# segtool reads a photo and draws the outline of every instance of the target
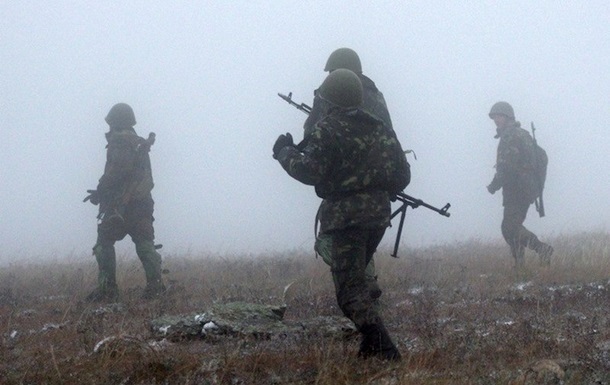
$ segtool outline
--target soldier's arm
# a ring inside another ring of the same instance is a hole
[[[328,143],[330,143],[329,134],[326,130],[322,129],[316,125],[309,141],[301,153],[296,147],[286,147],[280,151],[277,158],[280,163],[287,173],[295,179],[307,185],[315,185],[321,182],[330,169],[333,151],[329,148]]]
[[[502,186],[506,180],[517,173],[521,159],[522,154],[520,141],[517,135],[511,135],[502,139],[499,144],[496,167],[496,178],[498,179],[498,183]]]

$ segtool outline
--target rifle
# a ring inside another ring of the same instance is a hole
[[[451,206],[448,202],[444,207],[440,209],[430,205],[421,200],[408,195],[402,192],[401,192],[396,195],[396,200],[402,202],[402,205],[395,211],[391,215],[390,219],[392,219],[399,214],[401,214],[400,220],[393,252],[391,256],[395,258],[399,258],[397,254],[399,246],[402,231],[407,208],[411,207],[414,209],[420,206],[422,206],[438,213],[443,216],[450,217],[450,213],[448,211]]]
[[[303,112],[308,115],[312,112],[312,107],[304,103],[298,104],[292,100],[292,92],[289,92],[288,96],[278,92],[278,96],[299,110]],[[304,138],[301,142],[296,145],[296,147],[299,151],[303,151],[303,150],[307,144],[309,136]]]
[[[101,193],[97,190],[87,190],[88,195],[83,200],[83,202],[91,201],[92,204],[99,205],[99,209],[97,217],[100,220],[118,215],[121,219],[125,207],[129,202],[133,194],[139,186],[140,180],[134,180],[126,186],[120,194],[115,192],[110,193],[106,191]],[[154,132],[150,132],[148,138],[138,143],[135,149],[138,158],[137,162],[140,163],[137,167],[142,167],[142,158],[146,153],[150,152],[151,146],[155,143],[156,135]]]
[[[299,110],[304,112],[304,113],[309,115],[312,109],[313,108],[309,106],[304,103],[298,104],[292,100],[292,92],[289,92],[288,96],[285,95],[281,93],[278,93],[279,98],[280,97],[287,102],[292,105]]]
[[[543,192],[542,179],[539,173],[538,157],[536,153],[538,147],[535,135],[535,127],[533,122],[531,122],[531,128],[533,141],[534,145],[533,148],[534,168],[536,175],[536,177],[540,194],[534,201],[536,209],[540,217],[545,217],[545,212],[543,198]]]

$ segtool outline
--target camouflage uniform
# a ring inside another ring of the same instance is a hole
[[[393,131],[392,121],[383,95],[378,89],[373,81],[369,78],[361,73],[356,73],[361,81],[363,88],[363,102],[361,108],[370,114],[381,120],[387,130]],[[323,117],[324,113],[328,108],[327,102],[318,95],[318,89],[314,93],[314,99],[311,111],[304,124],[304,138],[306,138],[311,134],[316,123]],[[370,261],[366,266],[366,278],[371,296],[375,299],[379,298],[382,292],[377,282],[377,277],[374,260],[371,255]],[[329,255],[330,245],[330,239],[323,235],[318,235],[316,242],[316,251],[323,259],[326,263],[330,265]]]
[[[553,251],[549,245],[540,241],[537,236],[523,226],[529,207],[537,197],[538,183],[535,176],[533,164],[533,140],[529,132],[522,128],[519,122],[512,121],[505,126],[498,128],[496,138],[500,138],[497,151],[496,174],[487,189],[492,193],[502,188],[503,197],[504,215],[501,227],[503,237],[509,245],[517,266],[523,265],[524,249],[527,247],[537,252],[545,264]]]
[[[107,135],[107,158],[104,173],[100,179],[96,191],[100,207],[97,242],[93,249],[99,268],[97,289],[89,295],[88,299],[93,301],[106,299],[115,300],[118,296],[118,288],[116,282],[116,259],[114,243],[129,234],[136,247],[136,252],[144,267],[147,284],[143,297],[154,297],[165,290],[161,275],[162,258],[156,250],[154,243],[153,211],[154,207],[151,191],[154,186],[149,155],[150,143],[138,136],[132,127],[111,127]]]
[[[364,337],[359,354],[385,354],[384,358],[397,359],[399,355],[384,327],[379,313],[369,292],[365,276],[365,270],[390,223],[390,194],[386,189],[388,170],[395,166],[392,162],[396,153],[403,152],[394,133],[376,117],[361,109],[346,109],[331,109],[328,114],[314,125],[306,146],[301,152],[294,146],[283,147],[276,157],[288,174],[303,183],[315,186],[316,194],[323,199],[319,209],[320,233],[330,251],[329,262],[335,285],[338,304],[345,315],[352,320]],[[379,345],[384,352],[374,351]]]
[[[362,83],[363,89],[363,102],[361,108],[365,110],[370,114],[375,116],[383,122],[389,130],[393,130],[392,122],[384,96],[371,79],[361,73],[357,73],[358,76]],[[323,117],[325,108],[323,99],[319,97],[317,89],[314,93],[314,99],[311,112],[304,123],[304,137],[307,137],[311,133],[316,122],[320,120]]]

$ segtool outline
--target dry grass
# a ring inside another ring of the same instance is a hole
[[[0,383],[7,384],[512,384],[529,365],[540,359],[554,359],[565,371],[564,384],[610,384],[610,300],[610,234],[601,232],[561,236],[551,241],[557,251],[551,267],[541,267],[533,255],[527,255],[527,271],[515,274],[506,245],[473,241],[418,249],[402,249],[399,260],[388,257],[388,250],[378,253],[377,264],[383,293],[382,306],[385,320],[404,357],[397,365],[355,358],[358,340],[309,339],[297,336],[262,340],[249,337],[224,337],[178,342],[154,341],[147,322],[158,315],[191,313],[205,309],[215,302],[244,301],[267,304],[288,304],[286,319],[310,318],[319,315],[339,315],[329,270],[320,259],[299,253],[247,256],[164,256],[172,291],[163,299],[145,302],[139,299],[144,281],[137,258],[122,258],[119,264],[119,284],[122,290],[121,304],[107,309],[81,301],[95,283],[96,267],[93,259],[71,260],[40,264],[14,264],[0,270],[0,321],[2,336],[0,351]],[[96,343],[111,336],[117,337],[96,350]],[[608,351],[599,346],[608,340]]]

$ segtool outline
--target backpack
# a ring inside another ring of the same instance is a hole
[[[537,144],[534,133],[535,129],[532,122],[533,153],[532,162],[533,160],[534,180],[534,196],[533,200],[535,204],[536,210],[541,218],[545,216],[545,210],[543,196],[543,192],[546,180],[548,161],[548,157],[545,150]]]

